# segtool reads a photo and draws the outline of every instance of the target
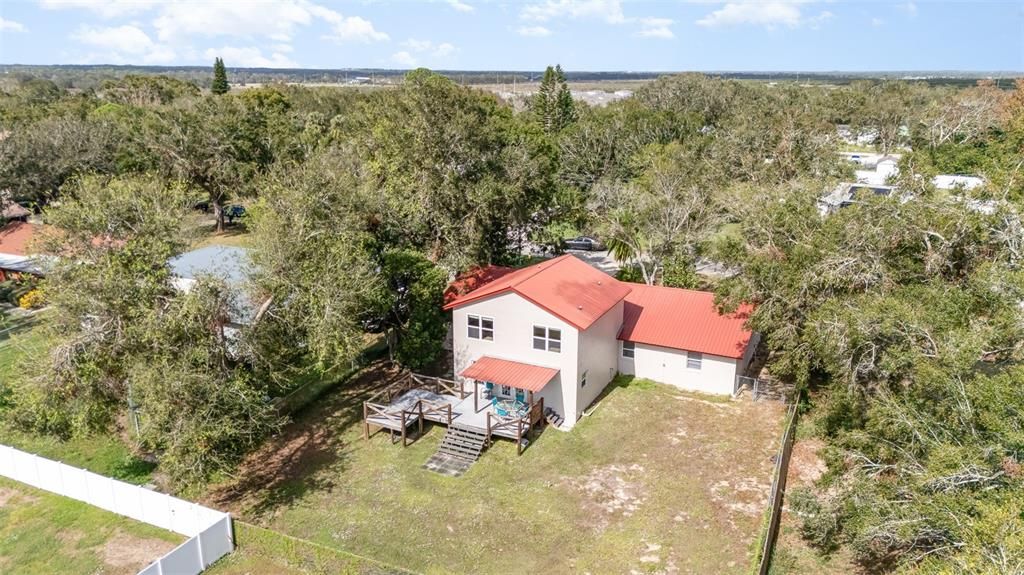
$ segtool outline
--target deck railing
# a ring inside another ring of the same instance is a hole
[[[524,449],[523,440],[534,427],[538,423],[543,419],[543,396],[539,401],[532,404],[527,414],[521,417],[513,417],[501,416],[490,411],[487,412],[487,436],[489,442],[494,433],[502,430],[515,431],[517,450],[517,455],[522,455]]]
[[[465,390],[464,382],[446,379],[434,376],[427,376],[419,374],[410,373],[408,377],[420,385],[414,386],[427,389],[439,395],[452,395],[457,397],[461,400],[469,396],[472,393]]]
[[[364,439],[369,439],[371,434],[370,429],[371,424],[381,429],[386,428],[392,432],[392,439],[393,443],[395,427],[399,430],[403,447],[408,445],[407,429],[411,416],[418,415],[419,434],[423,434],[423,403],[419,401],[408,409],[397,411],[390,411],[389,405],[373,403],[368,401],[363,403]],[[379,421],[371,422],[370,417],[375,418]]]

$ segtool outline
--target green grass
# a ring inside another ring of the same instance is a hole
[[[236,550],[215,564],[206,573],[212,575],[301,575],[310,573],[340,575],[380,575],[405,573],[400,570],[328,547],[297,539],[236,520],[234,526]]]
[[[770,481],[782,412],[776,404],[718,401],[683,393],[665,385],[622,379],[570,433],[548,428],[520,458],[511,442],[500,440],[461,478],[444,477],[420,468],[436,448],[444,429],[436,426],[407,449],[391,444],[383,432],[364,442],[361,437],[361,402],[366,390],[344,389],[321,399],[244,467],[237,482],[223,485],[210,494],[210,501],[264,527],[330,547],[426,573],[586,572],[607,573],[664,571],[742,573],[748,568],[752,541],[757,538]]]
[[[0,571],[6,575],[34,575],[42,573],[87,574],[102,573],[111,574],[116,573],[133,574],[183,541],[182,536],[126,518],[74,500],[42,491],[5,479],[0,479]]]
[[[62,440],[54,436],[40,435],[20,431],[8,422],[0,421],[0,443],[111,477],[137,484],[149,482],[154,465],[134,457],[128,447],[115,436],[99,435]],[[39,327],[39,317],[34,318],[23,318],[7,323],[16,327],[12,334],[0,337],[0,379],[14,377],[20,357],[46,345],[44,332]]]

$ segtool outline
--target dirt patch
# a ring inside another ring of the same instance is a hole
[[[15,489],[6,488],[0,487],[0,508],[5,507],[8,502],[15,503],[15,502],[32,503],[38,501],[38,497],[23,492]]]
[[[742,478],[730,481],[725,480],[715,483],[711,488],[711,499],[730,511],[752,516],[762,515],[766,507],[771,486],[768,481],[751,478]]]
[[[281,507],[310,490],[329,489],[332,481],[318,473],[342,457],[347,447],[341,439],[341,431],[362,421],[362,402],[398,374],[397,370],[382,361],[367,367],[356,377],[317,401],[302,412],[276,436],[246,458],[234,474],[238,480],[218,486],[204,499],[205,503],[255,521],[268,515],[273,515]]]
[[[793,447],[787,479],[794,486],[807,486],[813,484],[824,475],[827,470],[826,464],[819,452],[825,447],[825,443],[819,439],[798,440]]]
[[[137,537],[118,531],[110,537],[100,551],[100,555],[105,563],[112,568],[114,573],[135,573],[173,549],[176,544],[158,539]]]
[[[86,535],[81,531],[76,529],[66,529],[58,532],[57,538],[68,547],[72,548],[77,547],[78,542]]]
[[[566,484],[583,495],[583,506],[588,516],[592,518],[591,526],[600,531],[607,527],[615,516],[630,517],[644,503],[645,495],[639,479],[643,475],[644,467],[638,464],[626,465],[610,465],[598,468],[583,477],[563,478]]]

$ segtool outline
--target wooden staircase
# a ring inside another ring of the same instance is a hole
[[[558,427],[563,423],[564,419],[559,413],[549,407],[544,409],[544,417],[548,424]]]
[[[487,445],[488,439],[485,431],[474,428],[463,426],[453,422],[446,432],[437,450],[437,454],[449,456],[473,462],[477,460]]]

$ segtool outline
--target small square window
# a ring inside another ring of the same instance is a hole
[[[580,386],[581,388],[586,386],[587,384],[588,371],[584,371],[581,378]]]
[[[504,396],[511,396],[511,387],[506,385],[502,385],[501,388],[501,394]]]
[[[623,341],[622,344],[622,357],[631,359],[635,357],[635,342]]]
[[[561,329],[550,328],[539,326],[533,326],[533,348],[539,350],[545,350],[559,353],[561,348]]]
[[[481,339],[491,341],[494,339],[494,323],[493,318],[489,318],[473,315],[467,315],[467,334],[470,339]]]
[[[687,368],[689,369],[700,370],[702,367],[702,354],[698,352],[688,352],[687,357]]]

